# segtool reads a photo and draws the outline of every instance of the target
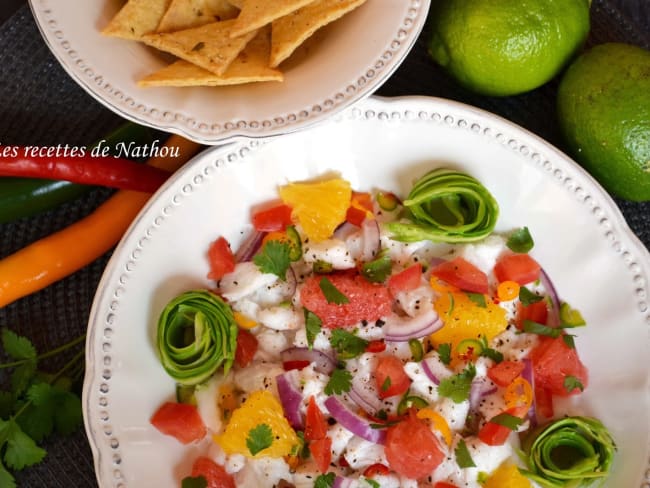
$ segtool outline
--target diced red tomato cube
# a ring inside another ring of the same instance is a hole
[[[528,320],[545,325],[548,319],[548,309],[546,300],[542,300],[525,306],[520,303],[518,303],[517,313],[515,321],[516,326],[520,329],[523,329],[523,321]]]
[[[503,361],[488,369],[487,374],[492,381],[499,386],[505,387],[511,384],[522,372],[525,366],[523,362],[517,361]]]
[[[455,485],[450,483],[444,482],[437,482],[434,486],[434,488],[459,488]]]
[[[259,210],[253,214],[252,219],[253,226],[257,231],[266,232],[280,231],[286,229],[287,226],[292,225],[292,208],[284,204],[280,204]]]
[[[502,257],[498,260],[494,268],[494,272],[497,279],[500,283],[506,281],[513,281],[521,285],[527,284],[539,279],[541,268],[539,264],[531,257],[527,254],[510,254]]]
[[[183,444],[187,444],[201,439],[206,436],[207,431],[196,406],[192,405],[172,402],[165,402],[153,415],[150,420],[151,424],[163,434],[173,436]]]
[[[488,420],[480,430],[478,436],[481,441],[490,446],[499,446],[504,444],[513,431],[508,427],[489,421]],[[528,411],[528,407],[514,407],[506,410],[505,413],[521,418],[524,418]]]
[[[551,392],[544,388],[540,388],[536,387],[534,392],[535,396],[535,400],[536,412],[540,414],[543,418],[551,418],[554,416],[553,399]]]
[[[326,437],[328,425],[313,396],[311,396],[308,404],[305,422],[304,437],[306,441],[319,440]]]
[[[488,292],[488,279],[485,273],[462,257],[457,257],[452,260],[443,262],[432,268],[431,274],[448,283],[462,290],[471,292],[484,294]]]
[[[403,394],[409,388],[411,381],[407,374],[405,373],[402,361],[394,356],[382,356],[378,359],[375,372],[375,376],[378,390],[379,397],[383,399],[392,396]]]
[[[312,441],[309,444],[309,450],[319,470],[323,473],[328,471],[331,461],[331,450],[332,440],[328,437]]]
[[[387,284],[389,289],[393,295],[403,291],[410,291],[420,286],[422,278],[422,266],[420,263],[416,263],[401,271],[400,272],[389,277]]]
[[[365,350],[367,352],[374,353],[383,352],[386,348],[386,344],[384,340],[373,340],[368,343],[368,345]]]
[[[193,464],[191,477],[195,477],[203,476],[207,483],[207,488],[235,488],[236,486],[234,479],[224,468],[205,456],[200,456]]]
[[[220,237],[210,245],[208,252],[208,256],[210,268],[210,272],[208,274],[208,278],[214,280],[220,280],[224,275],[233,271],[235,267],[235,259],[228,242],[224,237]]]
[[[580,393],[580,389],[567,390],[564,383],[568,375],[577,379],[586,389],[588,382],[588,372],[578,355],[577,350],[568,346],[561,336],[556,338],[546,337],[541,337],[540,342],[532,351],[530,357],[532,362],[536,388],[548,390],[551,394],[564,397]]]
[[[235,353],[235,362],[242,368],[249,365],[258,349],[258,340],[252,333],[244,329],[239,329],[237,337],[237,347]]]
[[[375,463],[367,467],[363,472],[363,476],[367,478],[372,478],[377,475],[388,475],[390,472],[390,468],[389,468],[383,464],[379,463]]]
[[[283,369],[286,371],[295,370],[293,369],[300,370],[301,370],[308,366],[309,366],[310,362],[306,360],[294,360],[292,361],[287,361],[283,362]]]

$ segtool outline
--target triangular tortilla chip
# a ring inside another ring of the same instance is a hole
[[[160,22],[168,7],[170,0],[129,0],[104,29],[102,33],[106,35],[135,40],[140,40],[143,35],[155,32]]]
[[[270,67],[276,67],[293,53],[295,49],[320,28],[334,21],[363,4],[367,0],[318,0],[288,15],[273,21],[272,26],[272,42],[270,62]]]
[[[212,22],[231,19],[237,17],[239,10],[235,7],[225,0],[171,0],[170,5],[157,28],[157,32],[172,32],[201,26]]]
[[[234,38],[230,36],[235,20],[227,20],[220,22],[215,22],[198,27],[179,31],[172,33],[159,33],[143,36],[141,40],[151,46],[175,55],[216,74],[222,75],[250,40],[257,34],[256,30],[245,35]]]
[[[232,31],[232,35],[236,37],[261,27],[300,8],[313,2],[315,0],[243,0],[241,3],[241,11],[236,20],[236,24]]]
[[[270,29],[262,29],[258,34],[237,57],[223,75],[216,75],[184,60],[180,60],[140,80],[138,84],[143,87],[160,86],[215,86],[239,84],[266,81],[283,81],[283,74],[278,70],[270,68],[268,64],[270,49]]]

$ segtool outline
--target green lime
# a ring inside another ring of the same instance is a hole
[[[430,20],[433,35],[429,47],[429,54],[464,86],[481,94],[500,96],[514,95],[535,89],[553,78],[573,56],[582,45],[589,32],[589,0],[437,0],[432,2]]]
[[[637,201],[650,201],[650,52],[636,46],[617,43],[610,43],[596,46],[583,54],[569,67],[560,83],[558,94],[558,115],[561,128],[574,157],[610,192],[622,198]]]

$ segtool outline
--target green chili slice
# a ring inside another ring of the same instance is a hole
[[[579,487],[588,486],[598,479],[603,479],[608,476],[616,448],[615,443],[607,430],[599,420],[588,417],[575,416],[559,419],[537,429],[530,434],[524,442],[523,447],[526,454],[529,470],[522,470],[523,474],[544,487]]]
[[[464,173],[444,168],[438,168],[427,173],[416,182],[403,204],[410,214],[411,223],[397,222],[390,223],[385,226],[394,239],[405,242],[413,242],[427,240],[454,243],[481,241],[493,231],[499,214],[498,204],[492,195],[478,180]]]
[[[183,293],[167,304],[159,318],[157,334],[157,345],[163,367],[169,375],[181,385],[195,385],[205,381],[216,372],[222,364],[226,375],[234,362],[238,330],[231,308],[218,296],[206,290],[195,290]]]

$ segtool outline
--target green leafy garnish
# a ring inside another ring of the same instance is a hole
[[[330,337],[330,343],[333,349],[337,350],[337,356],[341,359],[345,360],[357,357],[365,351],[369,343],[365,340],[353,334],[342,329],[334,329]]]
[[[391,274],[392,268],[392,261],[387,251],[388,250],[381,250],[376,259],[363,264],[361,270],[361,274],[369,281],[377,283],[381,283],[385,281],[387,277]]]
[[[387,376],[381,386],[381,390],[382,392],[386,392],[391,386],[391,381],[390,376]]]
[[[273,433],[270,427],[266,424],[260,424],[250,430],[246,440],[246,444],[252,456],[254,456],[265,449],[271,446],[273,442]]]
[[[374,488],[381,488],[381,485],[376,481],[370,478],[363,478],[364,481]]]
[[[528,253],[534,246],[534,242],[532,237],[529,231],[528,227],[524,227],[518,229],[511,234],[506,243],[507,247],[511,250],[516,253]]]
[[[485,295],[480,293],[465,292],[466,296],[474,303],[478,306],[482,308],[486,308],[487,306]]]
[[[305,324],[306,336],[308,344],[309,349],[313,349],[313,344],[316,337],[320,332],[322,328],[322,321],[317,315],[305,308],[304,311]]]
[[[424,350],[421,342],[419,339],[412,338],[408,342],[412,357],[415,362],[421,361],[424,355]]]
[[[451,357],[452,343],[443,343],[438,346],[437,351],[441,361],[444,365],[449,365],[451,361]]]
[[[575,343],[574,338],[575,336],[571,334],[563,334],[562,338],[565,344],[571,349],[575,349]]]
[[[326,299],[327,303],[333,303],[339,305],[345,304],[349,303],[349,299],[335,287],[335,285],[326,277],[322,277],[319,283],[320,288],[324,295]]]
[[[515,431],[523,423],[523,419],[504,412],[495,416],[490,419],[490,422],[496,424],[506,427],[511,430]]]
[[[318,476],[315,481],[314,488],[330,488],[333,486],[335,479],[335,473],[329,473],[323,474]]]
[[[286,280],[286,273],[290,265],[290,244],[274,240],[266,242],[259,253],[253,257],[253,261],[263,273],[275,274],[282,280]]]
[[[438,386],[438,392],[440,396],[447,397],[456,403],[460,403],[468,399],[472,381],[476,374],[476,367],[470,362],[462,372],[442,380]]]
[[[207,488],[208,485],[205,477],[200,475],[201,476],[193,477],[189,476],[182,479],[181,484],[181,488]]]
[[[480,471],[477,476],[477,482],[482,485],[483,485],[487,482],[489,478],[489,474],[483,471]]]
[[[576,389],[579,389],[580,391],[584,391],[584,386],[581,382],[577,377],[571,375],[567,375],[564,380],[563,385],[566,390],[570,393]]]
[[[503,362],[504,357],[502,353],[492,348],[490,348],[486,337],[482,335],[480,338],[482,346],[482,350],[480,356],[486,357],[493,360],[497,363]]]
[[[313,263],[312,269],[315,274],[327,274],[331,273],[334,269],[333,265],[332,264],[322,260],[318,260]]]
[[[543,296],[538,295],[532,292],[528,288],[521,286],[519,290],[519,295],[518,297],[523,306],[528,306],[539,301],[543,300]]]
[[[585,326],[586,322],[581,313],[577,309],[573,309],[568,303],[564,302],[560,305],[560,320],[563,327],[569,328]]]
[[[562,333],[562,328],[552,328],[536,322],[529,320],[523,320],[523,330],[526,332],[555,338],[559,337]]]
[[[398,404],[397,411],[398,415],[405,415],[409,408],[414,407],[421,409],[426,407],[429,405],[427,401],[419,396],[411,395],[409,390],[407,390],[400,400]]]
[[[350,391],[352,382],[352,374],[348,370],[344,369],[336,368],[333,372],[329,380],[324,389],[324,392],[328,395],[337,394],[341,394]]]
[[[456,461],[458,465],[461,469],[467,468],[476,467],[476,465],[473,460],[471,456],[464,440],[460,439],[454,452],[456,457]]]

